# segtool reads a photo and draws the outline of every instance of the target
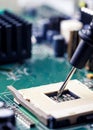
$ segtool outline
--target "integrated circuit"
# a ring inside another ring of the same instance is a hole
[[[93,92],[83,84],[77,80],[73,80],[69,82],[62,96],[60,101],[58,101],[55,99],[57,95],[57,92],[62,84],[62,83],[63,82],[46,85],[45,85],[38,87],[31,88],[25,89],[17,90],[12,86],[8,86],[8,88],[12,93],[14,96],[16,101],[36,116],[43,124],[49,128],[58,128],[67,127],[69,126],[87,123],[89,123],[93,121]],[[66,100],[63,100],[64,99]]]

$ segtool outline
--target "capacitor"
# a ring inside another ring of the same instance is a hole
[[[57,57],[63,57],[66,49],[65,50],[66,44],[64,37],[61,35],[56,35],[53,37],[53,41],[54,55]]]
[[[52,43],[53,37],[53,36],[58,34],[60,32],[53,30],[48,30],[46,34],[46,38],[49,43]]]
[[[43,40],[42,33],[38,32],[37,31],[34,35],[36,39],[36,41],[38,44],[42,43]]]
[[[78,34],[78,31],[82,28],[83,24],[79,21],[74,19],[69,19],[71,20],[65,20],[61,22],[61,33],[65,38],[68,45],[67,54],[68,52],[68,59],[70,60],[78,44],[80,40],[80,38]]]
[[[42,39],[45,40],[46,38],[46,33],[49,28],[50,24],[50,20],[48,19],[43,19],[39,21],[37,22],[39,23],[37,23],[39,27],[39,29],[42,34]]]
[[[54,16],[50,17],[51,28],[52,30],[56,30],[56,31],[60,32],[60,23],[61,21],[69,19],[70,17],[63,15],[61,16]]]
[[[1,109],[0,110],[0,130],[16,130],[16,125],[15,116],[13,110],[8,109],[4,108],[3,108]]]

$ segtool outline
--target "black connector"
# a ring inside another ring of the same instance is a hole
[[[32,49],[31,40],[31,34],[32,24],[28,22],[22,18],[21,18],[13,13],[10,12],[6,10],[1,14],[0,15],[0,64],[3,64],[15,62],[20,62],[27,58],[30,58],[31,56],[31,47]]]

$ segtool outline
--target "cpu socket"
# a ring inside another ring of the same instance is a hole
[[[58,83],[50,84],[32,88],[25,89],[21,89],[18,91],[13,87],[12,86],[8,86],[8,89],[12,92],[14,96],[16,101],[27,109],[32,113],[45,125],[49,128],[53,129],[54,128],[68,127],[68,126],[81,124],[93,122],[93,92],[89,89],[83,84],[77,80],[70,80],[68,84],[61,97],[57,100],[56,101],[57,92],[61,86],[62,84],[62,82]]]

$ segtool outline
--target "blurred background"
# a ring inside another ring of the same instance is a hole
[[[17,12],[24,10],[30,10],[31,8],[35,8],[42,5],[47,5],[56,9],[62,12],[65,12],[67,14],[72,15],[76,12],[74,11],[77,11],[79,5],[81,4],[83,7],[84,3],[88,4],[88,7],[92,9],[93,9],[93,0],[46,0],[48,1],[44,0],[7,0],[9,1],[5,0],[0,0],[0,9],[5,9],[5,8],[13,10]]]

